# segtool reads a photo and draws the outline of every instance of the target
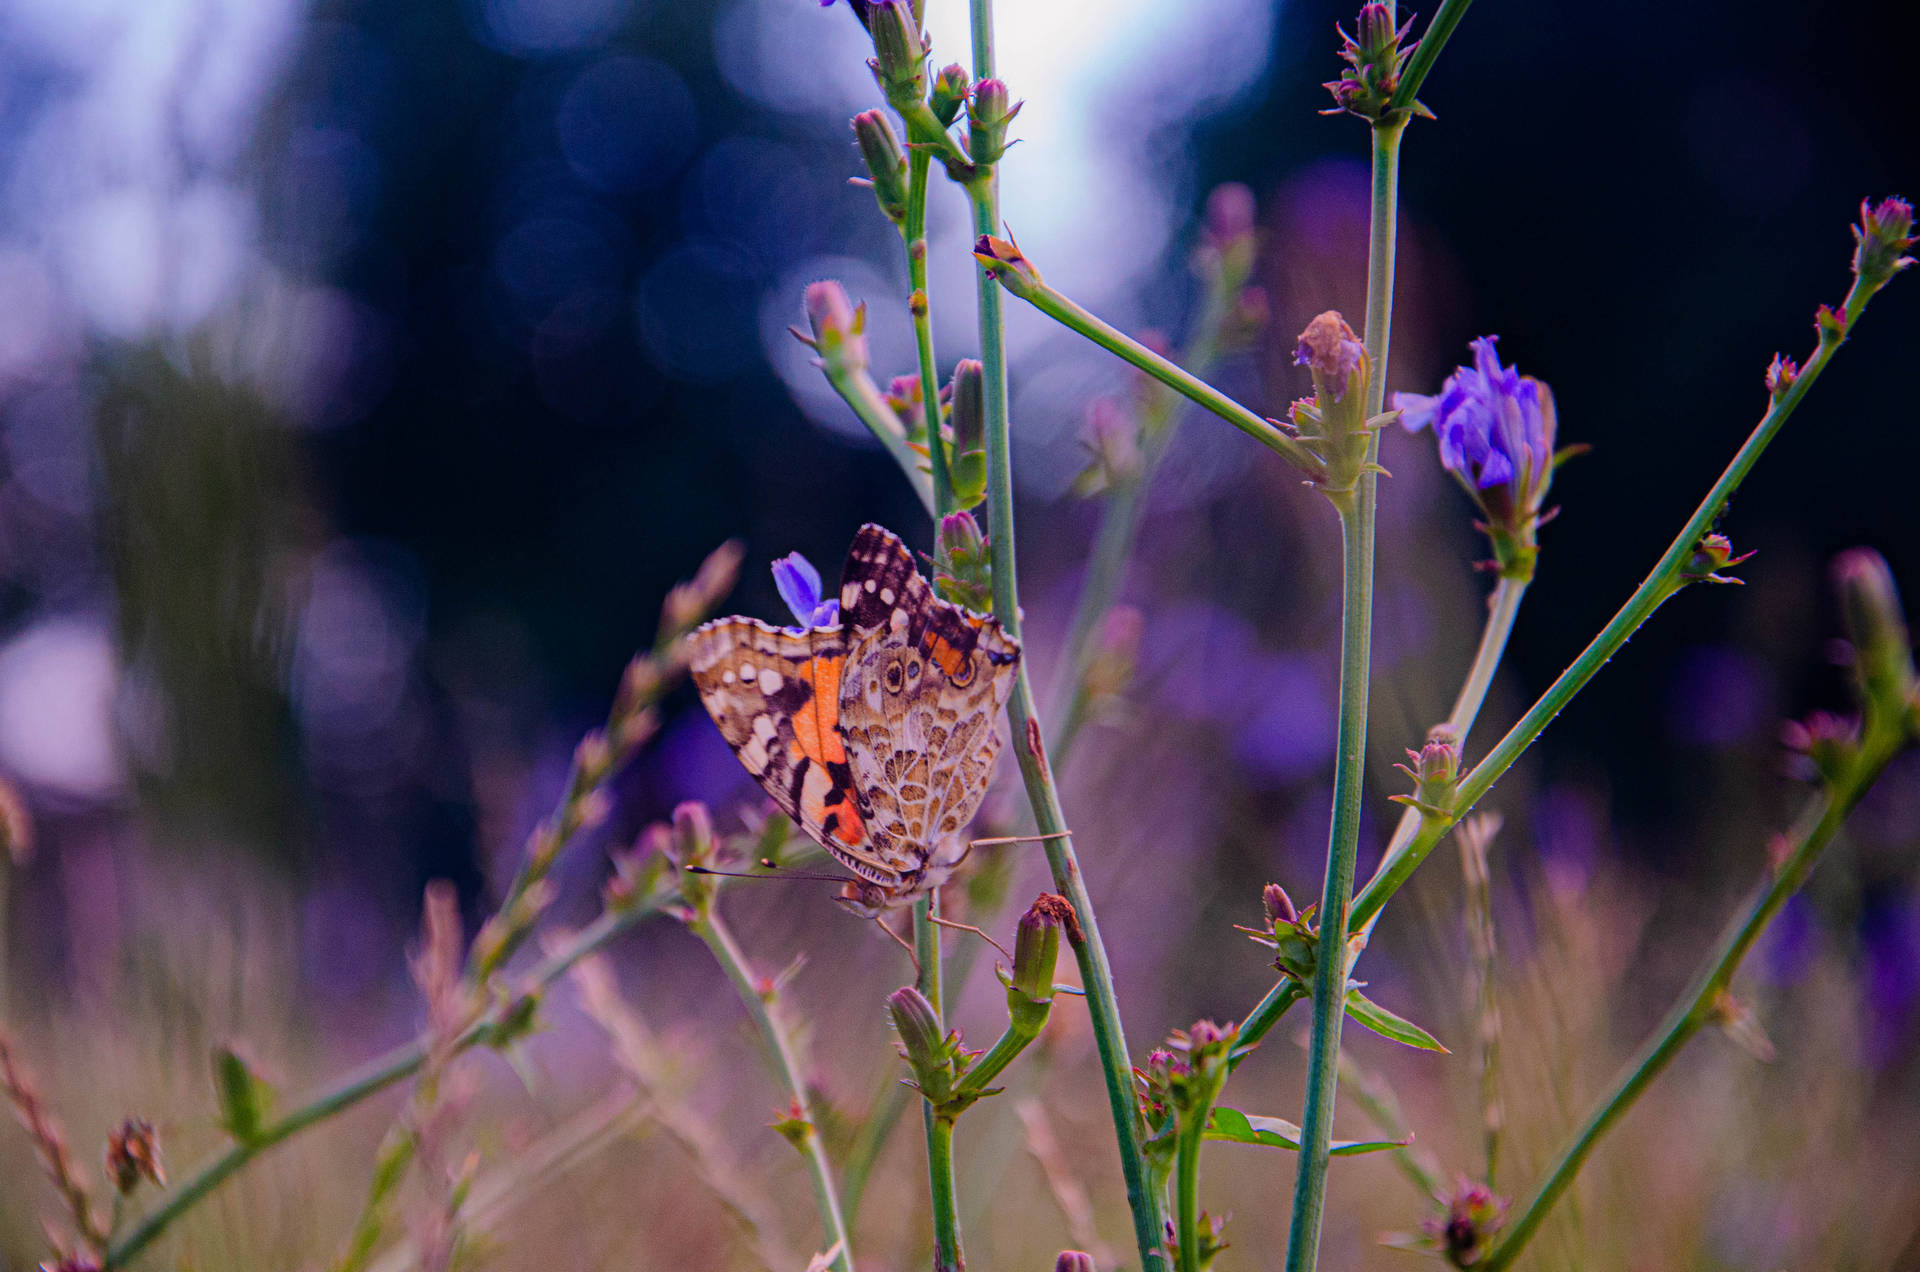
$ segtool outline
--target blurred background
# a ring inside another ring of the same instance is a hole
[[[470,923],[485,914],[672,585],[723,539],[742,539],[749,563],[730,609],[776,618],[768,560],[797,548],[832,578],[855,526],[876,519],[929,546],[920,506],[790,335],[806,282],[833,276],[864,302],[881,383],[913,365],[898,241],[854,176],[849,115],[879,104],[853,15],[804,0],[426,0],[399,6],[301,0],[13,0],[0,11],[0,768],[33,839],[0,874],[0,1003],[87,1155],[124,1112],[163,1120],[180,1169],[210,1151],[205,1048],[238,1035],[294,1090],[404,1039],[420,1020],[403,953],[428,879],[453,880]],[[1594,446],[1557,479],[1558,517],[1474,755],[1574,656],[1636,583],[1766,404],[1760,375],[1776,348],[1803,357],[1816,303],[1841,299],[1857,201],[1912,189],[1909,6],[1794,3],[1538,7],[1480,0],[1431,77],[1406,152],[1392,388],[1430,393],[1480,333],[1556,391],[1562,439]],[[1654,620],[1489,800],[1507,819],[1493,854],[1508,978],[1516,1192],[1676,990],[1802,797],[1777,742],[1781,719],[1845,704],[1825,565],[1837,549],[1871,543],[1918,589],[1912,384],[1920,298],[1897,285],[1877,305],[1731,510],[1747,587],[1691,591]],[[1334,726],[1338,569],[1335,524],[1269,456],[1211,418],[1192,418],[1157,475],[1124,598],[1140,618],[1134,677],[1081,741],[1065,789],[1138,1055],[1174,1026],[1244,1015],[1272,975],[1230,924],[1257,922],[1261,883],[1318,892]],[[1366,130],[1319,111],[1346,9],[1304,0],[1052,0],[1000,6],[1001,74],[1026,102],[1004,170],[1004,216],[1051,283],[1123,327],[1181,343],[1195,320],[1206,192],[1237,181],[1256,196],[1266,329],[1217,370],[1222,386],[1271,415],[1308,388],[1291,337],[1320,309],[1363,310]],[[1538,1267],[1919,1267],[1920,1159],[1920,762],[1896,764],[1746,976],[1782,1054],[1769,1068],[1708,1037],[1600,1158],[1536,1257]],[[1386,441],[1367,870],[1389,830],[1390,763],[1446,710],[1479,629],[1483,547],[1423,436]],[[1034,1068],[962,1127],[962,1188],[978,1265],[1040,1267],[1070,1236],[1047,1183],[1067,1169],[1092,1192],[1094,1235],[1124,1252],[1127,1227],[1087,1033],[1069,1003]],[[1074,494],[1091,419],[1136,391],[1121,365],[1016,303],[1010,313],[1022,580],[1036,686],[1050,686],[1102,505]],[[493,1254],[513,1266],[756,1266],[670,1141],[640,1135],[521,1207]],[[1390,913],[1367,963],[1373,992],[1456,1045],[1445,1060],[1358,1040],[1450,1177],[1473,1166],[1477,1129],[1457,862],[1443,849]],[[813,886],[730,893],[760,963],[859,955],[858,974],[797,978],[818,1081],[850,1122],[895,1075],[880,999],[911,972]],[[742,1162],[771,1156],[766,1085],[724,984],[697,945],[666,923],[620,945],[615,968],[679,1072],[676,1098],[710,1119]],[[285,1150],[186,1228],[172,1254],[202,1267],[321,1266],[350,1226],[390,1103]],[[687,692],[618,788],[607,832],[562,865],[561,920],[589,918],[607,851],[692,797],[728,820],[759,797]],[[493,1062],[470,1135],[491,1162],[605,1091],[612,1061],[587,1017],[560,997],[520,1076]],[[1291,1163],[1231,1147],[1209,1157],[1208,1206],[1236,1212],[1226,1266],[1272,1263]],[[1336,1168],[1330,1266],[1393,1265],[1372,1239],[1428,1213],[1383,1158]],[[861,1268],[914,1267],[927,1241],[916,1136],[901,1134],[862,1220]],[[931,286],[941,364],[976,352],[965,201],[936,185]],[[32,1266],[43,1197],[18,1136],[1,1138],[0,1267]],[[1241,1107],[1293,1117],[1302,1066],[1284,1027],[1229,1093]],[[785,1158],[758,1168],[799,1260],[815,1248],[803,1181]],[[935,65],[966,59],[964,7],[929,0]],[[997,986],[976,976],[960,1010],[977,1043],[998,1028]],[[1011,849],[1009,896],[1022,902],[1045,881],[1039,854]],[[1030,1152],[1048,1115],[1065,1164]]]

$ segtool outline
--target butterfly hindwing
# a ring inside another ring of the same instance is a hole
[[[846,647],[841,628],[780,629],[752,618],[727,618],[703,625],[689,637],[690,665],[702,702],[741,762],[774,801],[802,830],[856,873],[880,883],[893,877],[886,863],[875,855],[862,817],[838,719]]]

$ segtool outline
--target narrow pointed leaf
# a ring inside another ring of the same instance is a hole
[[[1205,1139],[1258,1145],[1298,1151],[1301,1132],[1297,1125],[1280,1118],[1246,1114],[1228,1107],[1216,1107],[1211,1113],[1204,1135]],[[1331,1150],[1335,1155],[1355,1155],[1386,1150],[1402,1146],[1411,1141],[1343,1141],[1335,1140]]]
[[[1358,1023],[1382,1036],[1415,1048],[1449,1054],[1449,1050],[1424,1029],[1371,1001],[1354,989],[1348,992],[1347,1013]]]

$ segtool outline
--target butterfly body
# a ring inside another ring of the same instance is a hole
[[[995,620],[937,598],[899,538],[871,523],[858,531],[843,571],[839,625],[781,629],[748,617],[708,623],[691,635],[691,669],[703,703],[745,767],[806,833],[857,876],[840,899],[848,909],[868,917],[901,906],[940,886],[968,849],[964,832],[986,791],[1000,744],[993,724],[1010,695],[1020,651]]]

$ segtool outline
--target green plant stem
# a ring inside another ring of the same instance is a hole
[[[1701,1027],[1711,1021],[1716,998],[1725,991],[1744,956],[1790,896],[1802,886],[1847,817],[1908,740],[1898,724],[1869,729],[1860,752],[1847,771],[1810,804],[1791,840],[1795,846],[1744,908],[1729,923],[1700,972],[1655,1033],[1558,1158],[1542,1184],[1509,1225],[1495,1246],[1477,1267],[1496,1272],[1514,1263],[1557,1199],[1565,1192],[1596,1145]]]
[[[1198,1211],[1198,1177],[1200,1156],[1207,1116],[1204,1110],[1198,1115],[1185,1118],[1176,1137],[1174,1171],[1177,1252],[1179,1272],[1199,1272],[1201,1267]]]
[[[938,518],[937,505],[930,476],[920,468],[918,455],[911,448],[890,405],[864,370],[852,371],[823,365],[822,370],[830,384],[898,465],[930,516]]]
[[[1488,612],[1476,653],[1447,720],[1464,745],[1482,707],[1509,640],[1528,585],[1528,580],[1501,578],[1488,600]],[[1291,1006],[1306,996],[1293,981],[1284,978],[1276,983],[1252,1010],[1242,1024],[1232,1063],[1237,1066],[1260,1042]],[[1379,870],[1383,871],[1403,854],[1421,827],[1419,811],[1409,808],[1404,810]],[[1358,924],[1350,920],[1350,932],[1369,927],[1378,916],[1378,910]],[[1372,882],[1356,897],[1356,915],[1365,906]]]
[[[1296,1177],[1287,1260],[1288,1272],[1307,1272],[1316,1267],[1330,1153],[1348,960],[1345,939],[1357,854],[1366,743],[1378,473],[1369,471],[1361,476],[1355,497],[1334,500],[1341,515],[1343,550],[1343,603],[1340,708],[1332,818],[1320,916],[1322,939],[1315,974],[1313,1028],[1309,1046],[1308,1092],[1302,1118],[1302,1148]],[[1399,143],[1405,123],[1381,123],[1373,129],[1373,176],[1365,343],[1373,365],[1366,404],[1368,417],[1378,414],[1384,401],[1393,289]],[[1377,462],[1378,432],[1369,445],[1368,462]]]
[[[1055,887],[1075,908],[1085,939],[1074,944],[1104,1078],[1143,1272],[1164,1272],[1164,1223],[1160,1198],[1149,1188],[1140,1149],[1140,1129],[1134,1101],[1131,1064],[1116,1000],[1111,969],[1070,837],[1043,841]],[[1017,584],[1004,328],[999,285],[982,268],[976,275],[987,438],[993,607],[1008,635],[1018,640],[1020,623]],[[1068,829],[1043,751],[1028,740],[1041,737],[1024,661],[1018,670],[1008,709],[1013,745],[1038,829],[1043,834],[1060,834]],[[992,0],[970,0],[974,81],[994,76]],[[976,234],[992,234],[999,226],[997,172],[989,170],[968,185]]]
[[[850,1238],[842,1216],[832,1173],[810,1107],[810,1102],[792,1041],[773,1011],[774,990],[757,980],[731,932],[718,913],[712,910],[689,921],[688,928],[706,944],[730,980],[759,1033],[766,1054],[790,1102],[790,1116],[800,1125],[791,1137],[806,1166],[825,1233],[823,1248],[837,1250],[832,1266],[850,1272],[854,1267]]]
[[[1234,426],[1297,465],[1310,469],[1319,465],[1312,455],[1274,422],[1252,411],[1209,383],[1107,323],[1043,282],[1022,281],[1009,284],[1009,289],[1048,316],[1124,360],[1146,374]]]
[[[418,1071],[426,1059],[427,1041],[422,1038],[400,1046],[351,1073],[294,1110],[268,1124],[252,1139],[235,1144],[182,1181],[161,1205],[109,1246],[104,1262],[105,1268],[123,1267],[166,1231],[168,1227],[261,1153],[311,1126],[322,1122]],[[520,998],[537,994],[583,959],[600,950],[627,929],[656,911],[650,906],[607,912],[579,932],[566,947],[543,960],[529,975]],[[471,1024],[453,1044],[455,1054],[489,1039],[497,1023],[490,1017]]]
[[[1400,854],[1389,851],[1376,874],[1356,900],[1353,919],[1362,926],[1373,918],[1450,828],[1482,798],[1568,704],[1664,602],[1688,585],[1684,573],[1699,543],[1722,514],[1727,503],[1823,371],[1842,342],[1823,339],[1789,387],[1774,401],[1650,572],[1606,626],[1484,758],[1460,782],[1452,810],[1446,815],[1421,817],[1419,829]],[[1875,290],[1856,279],[1845,300],[1846,329],[1851,331]]]
[[[1404,71],[1389,106],[1389,111],[1403,111],[1411,107],[1423,82],[1450,36],[1470,5],[1471,0],[1442,0],[1427,28],[1421,35]]]
[[[931,156],[925,149],[914,149],[909,160],[909,188],[905,222],[903,227],[910,286],[909,307],[915,332],[923,406],[924,425],[928,441],[929,481],[933,496],[932,514],[937,532],[941,520],[956,510],[956,501],[946,457],[940,419],[940,382],[931,324],[928,285],[928,246],[926,226]]]
[[[933,1221],[935,1236],[934,1263],[935,1272],[957,1272],[964,1267],[952,1154],[954,1118],[931,1114],[931,1105],[926,1105],[929,1111],[927,1142],[929,1158],[929,1172],[932,1179]]]

